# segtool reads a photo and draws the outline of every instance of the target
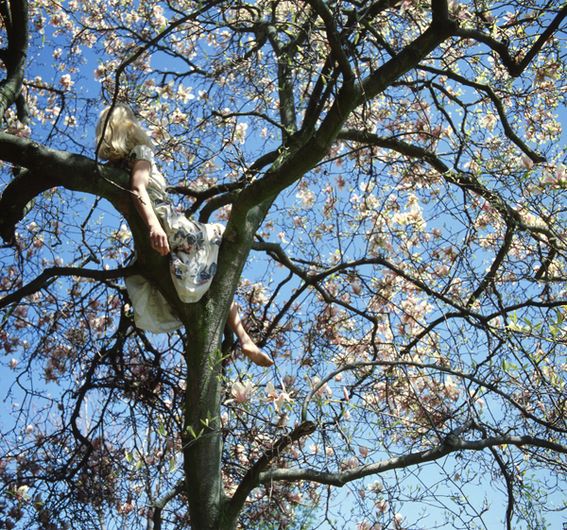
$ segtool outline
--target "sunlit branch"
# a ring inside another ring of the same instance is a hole
[[[232,203],[237,199],[238,195],[238,191],[234,191],[225,193],[221,195],[209,199],[199,214],[199,221],[205,223],[209,221],[209,219],[213,212],[222,207]]]
[[[332,62],[329,56],[321,69],[318,77],[311,91],[301,127],[302,130],[312,130],[320,116],[326,103],[330,98],[338,78],[337,72],[332,70]]]
[[[152,504],[153,512],[147,522],[147,530],[162,530],[162,513],[167,504],[183,492],[185,480],[180,480],[171,490],[156,500]]]
[[[281,125],[281,124],[264,113],[257,112],[253,111],[243,112],[225,112],[213,111],[212,114],[214,116],[225,120],[236,117],[245,117],[249,116],[256,117],[260,119],[265,121],[273,126],[273,127],[281,129],[285,131],[285,126]]]
[[[433,5],[437,13],[431,26],[397,54],[362,81],[359,86],[346,80],[338,91],[335,101],[317,131],[305,131],[305,139],[300,135],[295,138],[293,148],[287,155],[283,153],[280,162],[263,176],[242,191],[238,206],[233,212],[249,209],[273,198],[281,191],[295,182],[316,165],[326,154],[339,133],[343,125],[353,110],[363,103],[381,93],[397,79],[409,71],[452,34],[457,25],[454,21],[442,19],[444,0],[436,0]]]
[[[387,9],[398,5],[399,0],[378,0],[374,2],[363,1],[359,3],[360,10],[350,9],[345,9],[345,13],[348,14],[349,18],[347,26],[348,27],[355,22],[362,24],[372,20],[375,17]]]
[[[499,269],[510,250],[513,239],[514,231],[513,225],[508,225],[506,231],[503,242],[490,268],[477,288],[470,296],[466,304],[467,307],[471,306],[495,279]]]
[[[455,137],[460,140],[456,157],[455,158],[455,165],[457,165],[463,151],[465,143],[463,140],[464,130],[468,113],[468,109],[459,99],[452,95],[443,87],[433,82],[429,88],[429,90],[434,106],[441,114],[449,125]],[[446,97],[458,105],[463,109],[463,115],[461,121],[461,128],[459,129],[454,122],[453,117],[449,113],[445,107],[440,101],[434,89],[434,87],[441,91]]]
[[[554,245],[549,251],[547,255],[542,261],[541,265],[534,275],[534,279],[538,280],[545,277],[546,282],[559,281],[565,281],[567,278],[554,278],[549,275],[549,269],[553,261],[557,256],[556,242],[554,240]]]
[[[168,186],[167,191],[171,193],[175,193],[193,198],[200,203],[207,199],[214,197],[216,195],[233,191],[240,188],[245,184],[241,181],[232,182],[215,185],[203,190],[196,190],[190,187],[181,185],[177,186]]]
[[[432,449],[415,453],[411,453],[377,463],[360,466],[344,472],[327,472],[309,468],[274,469],[260,474],[260,483],[266,484],[275,481],[299,481],[303,480],[332,485],[341,487],[350,482],[358,479],[392,470],[399,469],[436,460],[453,453],[466,450],[479,451],[487,448],[505,445],[512,445],[519,447],[531,446],[567,454],[567,447],[555,442],[530,436],[495,436],[480,440],[467,440],[456,437],[448,437],[443,444],[438,445]]]
[[[449,70],[445,70],[427,66],[420,66],[421,70],[440,75],[445,76],[458,82],[463,85],[468,86],[486,94],[495,106],[497,112],[505,134],[507,138],[511,141],[520,149],[535,163],[545,162],[545,157],[531,149],[513,130],[507,118],[504,107],[501,100],[490,86],[468,80],[464,77]]]
[[[358,315],[374,324],[377,322],[375,317],[337,298],[330,296],[328,292],[320,285],[320,281],[326,277],[325,273],[315,275],[308,273],[293,263],[285,253],[279,244],[268,242],[255,242],[252,247],[254,250],[263,250],[269,253],[275,259],[299,277],[303,279],[306,285],[313,287],[321,296],[324,301],[329,304],[333,303],[347,309],[353,313]]]
[[[263,330],[262,333],[263,338],[259,341],[258,345],[263,346],[276,328],[281,320],[287,313],[296,301],[305,291],[309,287],[308,283],[304,282],[303,284],[292,293],[276,315],[269,321],[267,329]]]
[[[362,81],[363,93],[368,98],[374,97],[381,92],[393,81],[415,67],[436,48],[456,31],[458,24],[448,17],[446,0],[432,0],[433,17],[431,26],[412,42],[366,78]]]
[[[412,340],[400,349],[400,355],[403,356],[407,355],[421,340],[432,332],[435,328],[451,319],[458,318],[463,318],[463,313],[460,311],[453,311],[444,313],[439,317],[428,323],[419,333],[415,334]]]
[[[496,39],[478,30],[461,28],[457,30],[455,34],[460,37],[473,39],[486,45],[496,52],[512,77],[519,77],[551,36],[559,27],[564,18],[567,16],[567,5],[564,5],[549,25],[527,52],[524,56],[522,60],[518,61],[511,55],[507,44]]]
[[[207,201],[200,214],[199,219],[202,222],[207,222],[213,212],[221,207],[231,203],[238,195],[237,191],[245,186],[247,182],[254,178],[262,168],[276,160],[278,156],[279,152],[275,150],[265,154],[260,157],[244,171],[243,177],[236,182],[213,186],[202,191],[196,191],[184,186],[171,187],[167,190],[196,198],[195,203],[187,210],[186,214],[191,215],[197,211],[205,201]]]
[[[563,299],[547,301],[529,299],[529,300],[501,308],[501,309],[483,317],[482,318],[486,323],[496,318],[516,311],[524,308],[531,307],[546,308],[567,307],[567,299]]]

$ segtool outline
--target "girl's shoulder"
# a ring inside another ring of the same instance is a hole
[[[130,152],[128,158],[131,163],[137,160],[145,160],[151,162],[149,163],[154,163],[154,154],[152,148],[147,145],[140,144],[135,146]]]

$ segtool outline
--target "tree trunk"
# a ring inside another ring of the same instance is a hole
[[[220,418],[220,407],[222,395],[222,367],[220,345],[226,315],[213,313],[214,304],[209,300],[202,304],[196,304],[188,310],[188,337],[186,347],[187,377],[184,430],[182,434],[186,488],[190,507],[191,527],[196,530],[218,530],[225,498],[221,470],[222,442]]]
[[[257,207],[235,216],[237,229],[232,231],[232,236],[225,234],[219,257],[217,273],[210,289],[200,302],[183,306],[182,319],[188,331],[188,337],[186,346],[187,378],[183,440],[184,465],[192,528],[196,530],[234,530],[237,520],[237,514],[225,512],[227,499],[224,493],[221,469],[222,443],[220,412],[222,396],[222,360],[221,345],[224,328],[232,300],[255,233],[262,221],[271,201],[265,201],[263,208]]]

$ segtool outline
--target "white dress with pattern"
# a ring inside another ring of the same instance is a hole
[[[151,148],[144,145],[138,145],[130,152],[129,161],[144,160],[150,162],[151,167],[147,189],[154,210],[167,236],[171,252],[169,253],[171,277],[179,298],[186,303],[197,302],[209,288],[216,271],[218,254],[224,228],[222,224],[205,224],[194,221],[175,209],[169,200],[166,189],[167,183],[155,165],[154,156]],[[139,275],[126,278],[126,285],[134,310],[134,317],[137,327],[156,333],[172,331],[180,327],[182,323],[174,314],[169,304],[155,286]]]

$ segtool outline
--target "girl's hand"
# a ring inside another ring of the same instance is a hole
[[[166,234],[160,224],[150,227],[150,239],[152,248],[157,251],[160,255],[165,256],[170,252],[170,248],[168,242]]]

